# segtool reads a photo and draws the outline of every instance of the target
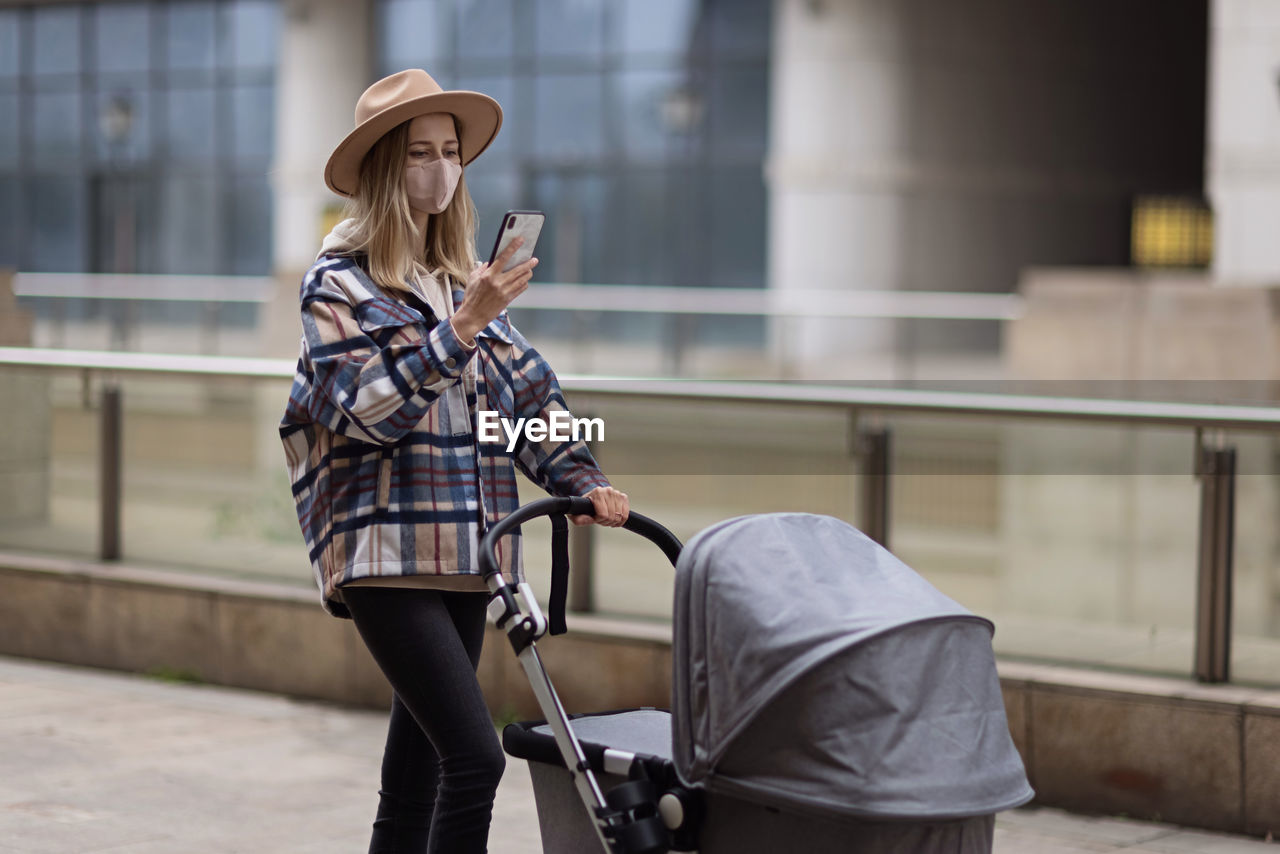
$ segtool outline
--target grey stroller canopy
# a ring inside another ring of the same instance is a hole
[[[992,813],[1026,803],[1033,795],[1010,737],[991,645],[993,625],[946,597],[898,559],[849,524],[827,516],[789,513],[739,517],[704,530],[686,545],[678,561],[673,620],[672,748],[676,771],[687,785],[780,808],[875,820],[947,820]]]

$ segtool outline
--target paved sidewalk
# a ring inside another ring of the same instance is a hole
[[[237,854],[355,854],[365,851],[374,804],[385,716],[233,689],[171,684],[143,677],[0,657],[0,854]],[[1192,832],[1165,825],[1074,816],[1056,810],[1032,809],[1001,814],[997,823],[997,854],[1076,854],[1123,851],[1132,854],[1280,854],[1280,846],[1229,835]],[[498,796],[490,849],[495,854],[536,854],[540,849],[533,796],[524,763],[511,759]]]

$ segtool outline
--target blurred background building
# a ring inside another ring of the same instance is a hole
[[[229,274],[260,274],[309,264],[321,223],[333,202],[317,172],[334,143],[351,128],[354,99],[374,78],[411,65],[426,68],[446,87],[479,89],[496,97],[507,110],[504,130],[470,181],[487,226],[507,207],[537,205],[550,211],[554,231],[542,249],[556,278],[566,281],[763,286],[765,263],[765,189],[762,174],[768,131],[772,13],[769,2],[473,2],[469,0],[285,0],[4,4],[0,16],[4,240],[0,261],[21,270]],[[119,208],[126,225],[111,227]]]
[[[173,0],[169,2],[5,2],[0,7],[0,265],[23,271],[280,276],[294,282],[340,208],[319,177],[328,152],[350,127],[353,101],[370,81],[406,66],[426,67],[444,86],[487,91],[505,106],[504,130],[468,179],[481,213],[481,244],[506,208],[541,208],[549,213],[540,277],[551,282],[816,291],[1011,293],[1027,269],[1049,267],[1210,269],[1217,284],[1266,284],[1280,271],[1280,249],[1271,238],[1280,207],[1278,91],[1272,61],[1280,25],[1266,0],[1153,0],[1020,3],[1015,0],[736,0]],[[992,353],[1000,335],[993,324],[863,322],[856,332],[817,318],[766,331],[762,317],[692,321],[696,334],[748,344],[770,342],[775,354],[818,372],[832,355],[873,355],[891,346]],[[595,317],[609,334],[650,335],[635,318]],[[218,319],[227,325],[256,323],[252,307],[228,305]],[[108,310],[100,304],[59,302],[59,317]],[[200,309],[170,305],[145,308],[175,322]]]

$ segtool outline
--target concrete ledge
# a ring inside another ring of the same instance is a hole
[[[171,676],[382,709],[390,702],[390,690],[349,622],[327,616],[310,589],[0,552],[0,654]],[[1011,731],[1042,804],[1256,835],[1280,832],[1280,692],[1004,661],[999,668]],[[543,643],[540,650],[568,711],[591,711],[647,705],[670,706],[670,628],[666,625],[579,615],[569,617],[570,633]],[[524,674],[502,635],[491,629],[478,673],[491,709],[497,718],[541,718]]]
[[[332,619],[319,610],[315,595],[299,588],[67,560],[0,554],[0,653],[159,675],[367,706],[389,704],[391,693],[349,622]]]
[[[386,708],[392,692],[350,622],[325,615],[313,589],[49,557],[0,553],[0,653],[180,678],[367,707]],[[570,632],[540,650],[568,710],[572,712],[649,705],[669,705],[670,629],[665,625],[578,615],[569,617]],[[504,636],[490,627],[479,671],[481,683],[496,718],[541,717],[530,687]]]
[[[1001,661],[1000,670],[1011,729],[1040,802],[1078,811],[1111,813],[1219,830],[1263,835],[1280,832],[1280,692],[1236,686],[1208,686],[1185,680],[1093,671]]]

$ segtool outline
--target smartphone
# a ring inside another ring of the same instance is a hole
[[[502,253],[516,237],[524,237],[524,242],[513,254],[502,273],[530,259],[533,255],[536,243],[545,219],[545,214],[540,211],[528,211],[514,210],[507,212],[504,216],[488,262],[492,265]]]

